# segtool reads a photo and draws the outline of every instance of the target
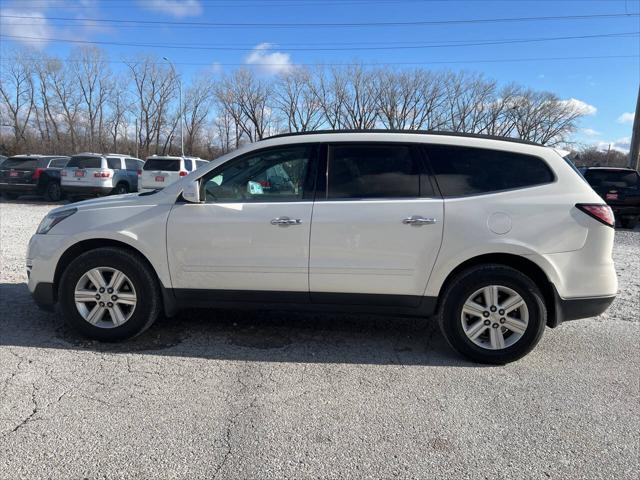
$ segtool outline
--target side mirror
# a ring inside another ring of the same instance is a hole
[[[187,183],[186,184],[183,189],[182,195],[185,201],[192,203],[201,203],[200,194],[200,184],[199,180],[195,180]]]

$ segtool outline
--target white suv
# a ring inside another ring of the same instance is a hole
[[[29,288],[38,304],[47,308],[59,303],[66,321],[86,336],[103,341],[122,340],[144,331],[162,311],[169,316],[184,307],[247,307],[363,311],[437,318],[449,343],[461,354],[479,362],[502,363],[521,358],[537,344],[546,326],[601,314],[616,296],[617,280],[612,257],[614,233],[612,211],[557,150],[525,142],[465,135],[367,132],[330,132],[279,136],[246,146],[215,161],[160,191],[88,201],[50,211],[30,241],[28,255]]]
[[[193,157],[160,156],[154,155],[147,158],[142,169],[141,176],[141,189],[158,189],[163,188],[176,181],[202,165],[209,163],[199,158]]]
[[[142,160],[119,154],[107,154],[83,153],[72,156],[66,166],[61,172],[61,187],[63,192],[70,196],[88,196],[118,194],[124,194],[138,191],[138,177],[143,165]]]

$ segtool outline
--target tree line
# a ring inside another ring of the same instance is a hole
[[[142,158],[152,154],[178,154],[180,150],[180,118],[184,123],[184,144],[186,154],[212,159],[247,142],[256,141],[277,133],[309,131],[323,129],[407,129],[474,133],[514,137],[549,145],[567,142],[579,118],[586,113],[574,102],[562,100],[552,93],[534,90],[517,84],[502,85],[477,73],[432,71],[426,69],[394,70],[385,67],[369,68],[362,65],[302,67],[292,67],[275,76],[260,75],[249,69],[240,68],[222,75],[205,70],[185,82],[170,65],[155,56],[142,55],[124,60],[124,68],[114,72],[105,50],[91,47],[76,49],[65,59],[29,50],[14,50],[3,61],[0,83],[1,142],[5,154],[30,153],[70,154],[84,151],[128,153]],[[183,92],[182,110],[179,105],[179,86]]]

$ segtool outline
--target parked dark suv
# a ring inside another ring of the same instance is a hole
[[[590,185],[606,202],[612,208],[617,222],[620,227],[634,229],[640,218],[640,176],[637,171],[629,168],[603,167],[583,167],[579,170]]]
[[[50,201],[58,201],[61,197],[59,172],[67,163],[70,157],[60,156],[32,155],[18,155],[6,159],[0,166],[0,192],[5,198],[14,199],[21,195],[41,195]]]

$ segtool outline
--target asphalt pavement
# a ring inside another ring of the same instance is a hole
[[[598,318],[572,322],[546,332],[538,347],[521,361],[501,367],[480,366],[461,359],[446,344],[435,325],[427,321],[377,316],[275,312],[189,311],[171,319],[162,319],[143,335],[124,344],[108,345],[87,341],[65,327],[59,315],[37,310],[25,286],[24,257],[28,238],[51,205],[25,201],[0,203],[0,241],[2,269],[0,276],[0,478],[339,478],[564,478],[639,479],[640,460],[640,232],[618,231],[614,255],[620,278],[620,294],[608,312]]]

